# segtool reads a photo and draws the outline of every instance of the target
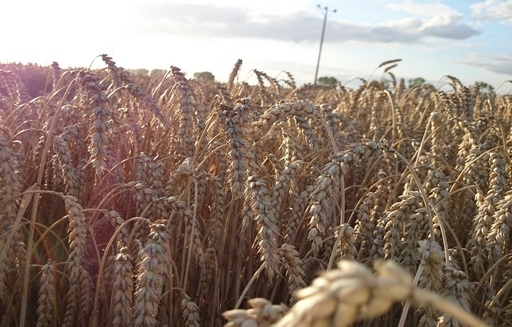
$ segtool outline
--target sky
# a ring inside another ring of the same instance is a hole
[[[239,80],[254,81],[253,69],[260,70],[277,79],[286,79],[285,71],[292,74],[298,85],[314,82],[323,23],[327,10],[327,18],[318,76],[333,76],[349,87],[355,77],[379,79],[383,76],[383,68],[375,70],[381,62],[393,59],[403,59],[392,71],[395,76],[406,80],[421,77],[434,84],[442,80],[445,75],[455,76],[468,86],[480,80],[496,87],[512,78],[512,0],[449,1],[383,0],[340,1],[276,0],[89,0],[85,1],[65,0],[2,0],[2,9],[0,13],[1,63],[19,62],[49,65],[55,60],[62,68],[75,67],[105,67],[98,55],[106,53],[120,66],[130,69],[167,69],[171,66],[177,66],[191,78],[195,72],[209,71],[221,82],[226,81],[237,60],[243,59]],[[506,83],[505,89],[512,90],[512,83]]]

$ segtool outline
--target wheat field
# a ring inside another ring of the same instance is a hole
[[[297,86],[291,73],[284,72],[280,80],[254,69],[258,82],[255,86],[239,80],[241,59],[235,64],[227,83],[206,83],[187,78],[179,68],[172,66],[164,76],[133,75],[117,65],[109,55],[101,55],[105,69],[62,70],[56,62],[51,67],[6,65],[0,71],[0,326],[282,326],[512,326],[512,162],[512,95],[481,92],[462,84],[455,76],[444,76],[437,87],[427,84],[409,89],[391,71],[401,60],[388,60],[377,67],[370,80],[360,79],[360,86],[353,89],[340,84],[331,87],[311,85]]]

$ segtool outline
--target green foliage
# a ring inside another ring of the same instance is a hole
[[[165,70],[161,69],[152,69],[149,74],[150,77],[154,77],[163,78],[165,76],[166,72]]]
[[[410,88],[419,87],[424,84],[425,84],[426,80],[425,79],[421,77],[416,77],[418,78],[410,79],[408,81],[408,87]]]
[[[199,82],[206,83],[211,83],[215,81],[215,76],[210,72],[206,71],[204,72],[198,72],[194,73],[194,79],[198,80]]]
[[[339,82],[338,81],[335,77],[329,76],[331,77],[325,76],[318,78],[317,82],[321,85],[330,86],[334,85]]]
[[[495,90],[493,86],[485,82],[479,81],[475,81],[474,85],[471,87],[473,87],[477,88],[479,92],[488,93],[494,93]]]

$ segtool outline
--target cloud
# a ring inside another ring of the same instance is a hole
[[[439,38],[460,40],[469,38],[481,33],[470,24],[462,23],[464,15],[456,10],[446,5],[439,3],[435,3],[425,4],[409,0],[402,2],[387,4],[391,10],[405,12],[415,16],[420,24],[414,29],[418,39],[425,36],[430,36]]]
[[[460,18],[464,16],[456,10],[448,6],[444,5],[440,3],[432,3],[428,4],[413,2],[415,1],[408,1],[391,3],[386,6],[391,10],[407,12],[416,16],[425,17],[449,17],[451,21],[454,17]]]
[[[476,19],[487,21],[499,21],[503,23],[508,25],[512,25],[512,0],[503,1],[493,0],[486,0],[486,1],[478,3],[471,5],[472,16]]]
[[[512,55],[488,56],[477,55],[472,57],[469,59],[462,62],[462,63],[467,65],[479,67],[487,71],[493,72],[499,74],[506,75],[510,78],[512,75]]]
[[[276,14],[254,13],[245,8],[239,7],[222,7],[210,4],[190,4],[164,3],[160,2],[141,8],[139,21],[134,22],[138,32],[145,33],[155,33],[192,35],[201,37],[246,38],[270,39],[294,42],[319,42],[323,17],[314,12],[298,11],[290,15]],[[381,43],[404,43],[419,42],[423,39],[429,37],[447,39],[466,39],[478,34],[479,31],[461,21],[462,17],[459,13],[445,6],[439,7],[424,7],[419,16],[410,3],[392,5],[394,9],[410,12],[414,16],[376,24],[366,24],[350,21],[329,20],[325,42],[341,43],[351,41]]]

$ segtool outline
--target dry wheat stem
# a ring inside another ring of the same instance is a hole
[[[99,296],[100,296],[99,292],[102,288],[102,283],[104,283],[103,277],[104,267],[106,267],[106,261],[109,253],[113,245],[117,238],[117,235],[123,231],[126,226],[132,222],[141,221],[148,222],[148,219],[143,217],[132,217],[132,218],[125,220],[116,230],[110,239],[105,248],[104,253],[101,259],[99,267],[100,272],[96,280],[95,292],[92,311],[90,327],[97,327],[99,322],[98,323],[99,307]]]
[[[247,301],[251,308],[246,310],[238,309],[230,310],[222,313],[222,316],[229,321],[224,327],[242,327],[259,326],[264,327],[272,325],[278,321],[289,309],[284,305],[274,305],[266,299],[262,298],[254,298]]]
[[[438,310],[456,318],[456,319],[465,324],[472,327],[487,327],[487,325],[482,322],[477,318],[471,314],[454,304],[450,301],[435,293],[428,292],[420,289],[417,289],[413,292],[412,297],[413,301],[419,306],[426,305],[430,305],[438,309]]]
[[[197,218],[197,208],[198,204],[197,202],[198,190],[198,186],[196,181],[194,184],[194,198],[195,200],[193,206],[193,214],[191,218],[192,220],[192,226],[190,229],[190,238],[188,246],[188,251],[187,256],[188,260],[186,262],[184,277],[183,285],[183,289],[186,289],[190,266],[191,265],[192,257],[193,244],[195,239],[196,234],[195,236],[194,234],[196,230]]]
[[[433,238],[435,234],[433,223],[433,216],[431,210],[435,213],[437,217],[440,217],[435,206],[431,206],[431,204],[426,195],[424,190],[421,186],[422,184],[419,178],[414,171],[413,167],[411,167],[408,161],[397,151],[391,148],[394,155],[401,159],[408,168],[416,183],[417,183],[419,192],[420,192],[424,202],[428,217],[428,221],[430,228],[430,234],[432,241],[436,241]],[[440,226],[444,249],[448,249],[448,243],[446,234],[444,226],[441,220],[439,226]],[[447,250],[445,251],[445,262],[447,266],[449,261]]]
[[[509,153],[512,97],[468,88],[452,75],[443,79],[452,89],[446,93],[428,85],[409,89],[393,73],[398,61],[383,62],[380,80],[369,79],[352,89],[340,84],[335,87],[296,86],[291,73],[281,81],[260,71],[253,71],[257,86],[235,81],[237,71],[229,88],[185,78],[177,68],[148,78],[117,67],[111,58],[104,54],[105,69],[84,71],[59,70],[58,63],[43,69],[18,65],[9,73],[0,73],[0,145],[10,153],[0,155],[0,217],[5,232],[0,233],[0,308],[3,324],[21,326],[36,325],[37,317],[48,311],[41,294],[47,290],[38,282],[41,271],[33,260],[52,261],[55,267],[55,304],[51,318],[41,318],[39,324],[88,325],[129,325],[134,306],[130,281],[148,274],[143,265],[151,223],[166,217],[165,258],[154,259],[167,265],[168,272],[156,303],[158,324],[221,325],[222,312],[249,299],[247,310],[236,309],[228,319],[228,326],[267,326],[288,310],[270,302],[298,300],[290,312],[315,315],[314,311],[335,308],[312,322],[300,319],[299,324],[351,324],[358,327],[398,323],[400,311],[409,311],[407,325],[449,327],[467,323],[428,304],[413,312],[397,303],[388,311],[390,301],[373,302],[374,310],[365,305],[382,292],[380,269],[337,281],[330,269],[321,281],[339,283],[335,292],[313,281],[314,287],[322,289],[314,299],[298,290],[311,282],[316,272],[332,267],[337,258],[353,258],[369,267],[380,258],[394,255],[407,272],[421,274],[418,286],[410,285],[410,294],[395,301],[405,303],[417,287],[436,292],[463,309],[483,317],[487,324],[504,324],[512,315],[507,296],[509,292],[511,218]],[[466,257],[475,244],[473,235],[481,236],[483,270],[466,264]],[[96,117],[83,108],[97,107],[93,99],[102,100],[101,91],[108,95],[109,116]],[[108,158],[103,176],[97,179],[89,151]],[[478,235],[465,228],[480,218],[481,207],[487,215]],[[96,76],[88,87],[77,85],[86,76]],[[125,269],[124,279],[116,278],[115,266]],[[370,311],[383,317],[366,322]],[[381,155],[376,139],[385,148],[394,145]],[[150,111],[161,106],[163,118]],[[47,85],[40,85],[40,76],[47,75]],[[128,263],[142,270],[129,273]],[[367,301],[346,303],[366,296]],[[169,130],[161,122],[168,118]],[[397,244],[395,253],[388,248]]]
[[[25,327],[27,308],[28,294],[30,274],[30,270],[34,240],[35,224],[39,202],[39,196],[35,196],[33,203],[27,245],[27,252],[22,278],[23,283],[22,296],[22,302],[20,312],[19,327]],[[47,137],[43,148],[42,155],[38,172],[37,181],[34,188],[34,191],[39,191],[41,187],[47,155],[50,144],[50,138]],[[58,105],[50,126],[47,135],[51,135],[57,126],[58,117],[64,101],[64,96]],[[74,83],[70,83],[65,92],[66,96]]]
[[[255,281],[266,267],[265,263],[262,263],[259,267],[255,272],[251,278],[247,283],[244,289],[240,295],[236,304],[235,305],[234,309],[238,309],[240,306],[250,288]]]
[[[133,309],[133,327],[142,326],[149,327],[158,325],[158,314],[160,310],[159,305],[163,290],[164,284],[167,278],[169,265],[168,258],[167,247],[169,236],[166,226],[167,221],[159,219],[150,225],[151,231],[147,238],[147,242],[140,254],[140,261],[138,264],[138,272],[136,281],[135,298]]]
[[[387,311],[395,301],[411,300],[416,306],[431,305],[439,310],[456,318],[469,326],[478,327],[485,327],[483,323],[471,314],[463,310],[449,301],[434,293],[422,290],[414,286],[412,278],[402,269],[391,261],[384,262],[380,261],[375,264],[376,275],[372,275],[371,271],[363,265],[350,261],[339,261],[338,269],[327,271],[313,281],[311,286],[298,292],[299,300],[284,317],[277,322],[276,327],[293,327],[328,326],[332,325],[344,327],[360,320],[372,319],[381,315]]]

